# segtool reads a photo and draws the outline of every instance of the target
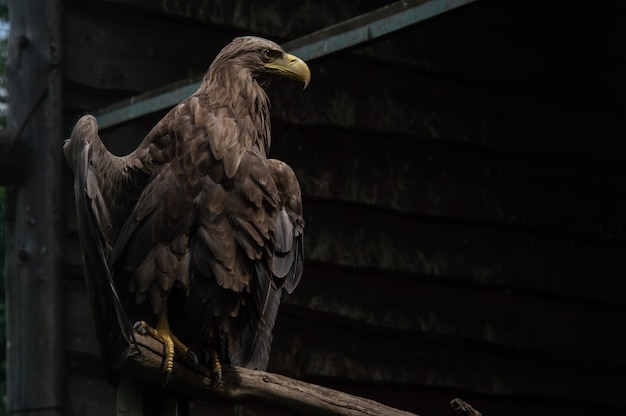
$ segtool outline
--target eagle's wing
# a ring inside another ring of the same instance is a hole
[[[203,177],[201,197],[197,199],[197,227],[190,236],[191,264],[191,275],[186,316],[188,325],[194,328],[206,328],[206,340],[219,340],[219,345],[212,345],[233,365],[264,369],[269,351],[269,338],[280,299],[280,290],[275,283],[272,263],[276,215],[279,210],[280,196],[269,170],[265,155],[252,148],[241,153],[239,166],[230,179],[220,182],[208,175]]]
[[[271,278],[259,268],[256,274],[258,283],[260,320],[256,329],[253,340],[250,346],[246,367],[265,370],[268,364],[272,337],[272,329],[274,325],[283,288],[290,294],[299,283],[302,274],[303,264],[303,241],[304,221],[302,215],[302,205],[300,188],[296,176],[290,167],[281,161],[274,159],[268,159],[267,165],[279,196],[279,210],[274,222],[273,261]]]
[[[124,157],[117,157],[108,152],[98,135],[96,120],[93,116],[84,116],[77,123],[69,139],[64,143],[64,154],[74,174],[74,188],[78,227],[85,272],[85,279],[96,325],[96,331],[106,368],[113,383],[116,379],[111,370],[111,361],[113,357],[107,355],[106,351],[114,351],[120,335],[130,341],[132,334],[130,323],[125,314],[113,277],[111,258],[112,250],[119,231],[119,226],[128,213],[137,194],[146,179],[142,162],[132,154]]]
[[[276,185],[281,201],[280,205],[281,209],[275,221],[275,236],[276,241],[273,266],[274,279],[278,287],[283,286],[288,293],[292,292],[298,284],[302,275],[303,261],[303,240],[304,222],[302,214],[302,204],[300,187],[295,174],[291,168],[283,162],[275,159],[268,159],[268,166],[272,177]]]

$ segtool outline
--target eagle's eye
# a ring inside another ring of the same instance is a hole
[[[265,49],[261,51],[261,56],[264,62],[268,62],[277,57],[278,53],[278,52],[273,50],[267,49]]]

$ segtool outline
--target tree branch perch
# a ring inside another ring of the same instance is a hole
[[[195,399],[225,404],[255,403],[282,410],[292,414],[370,416],[378,415],[393,416],[418,416],[412,413],[387,406],[375,401],[272,373],[224,365],[222,382],[218,387],[213,386],[210,373],[206,367],[200,366],[197,371],[175,361],[169,387]],[[163,345],[154,338],[135,333],[137,344],[124,344],[121,353],[119,370],[129,371],[139,378],[159,384],[164,383],[165,375],[163,367]],[[457,398],[450,403],[459,416],[482,416],[472,406]]]
[[[392,408],[374,401],[276,374],[225,365],[223,369],[223,381],[217,388],[212,388],[209,370],[201,366],[198,372],[179,363],[175,363],[169,387],[182,392],[192,398],[228,404],[256,403],[298,414],[369,416],[377,415],[400,416],[411,416],[416,414]],[[122,367],[139,378],[161,384],[164,380],[162,344],[151,337],[135,334],[137,345],[129,345],[125,352]]]
[[[475,409],[470,405],[462,400],[455,397],[450,403],[451,407],[456,411],[459,416],[482,416],[482,413],[481,413]]]

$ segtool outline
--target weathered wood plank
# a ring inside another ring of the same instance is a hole
[[[67,45],[65,78],[70,82],[102,90],[123,91],[130,93],[142,92],[162,86],[199,73],[204,73],[220,49],[231,40],[234,34],[184,22],[154,19],[149,16],[135,13],[120,13],[116,10],[96,5],[74,4],[64,14],[64,37],[68,40]],[[207,44],[206,39],[212,39]]]
[[[563,50],[576,50],[583,51],[591,57],[588,62],[583,62],[579,64],[587,65],[594,61],[600,63],[597,58],[604,55],[622,60],[626,57],[625,52],[619,40],[624,38],[626,28],[621,23],[621,18],[626,11],[622,2],[616,1],[605,1],[596,3],[592,8],[583,3],[571,3],[566,0],[554,1],[547,3],[540,0],[523,0],[510,2],[506,5],[499,3],[494,3],[468,11],[468,16],[475,12],[476,17],[480,16],[486,24],[493,25],[513,33],[520,37],[539,43],[559,46]],[[536,12],[541,9],[541,13]]]
[[[553,232],[568,236],[614,241],[626,241],[626,196],[615,191],[626,178],[626,169],[593,167],[488,151],[471,148],[374,133],[318,128],[305,129],[280,124],[274,126],[274,145],[272,156],[288,162],[296,171],[305,197],[355,203],[416,215],[531,229],[538,233]]]
[[[478,284],[547,295],[601,300],[620,303],[624,283],[615,276],[623,267],[623,247],[600,245],[573,239],[556,237],[498,227],[414,218],[351,206],[307,200],[305,214],[307,225],[307,259],[351,267],[421,274],[445,281]]]
[[[358,270],[340,269],[308,261],[301,284],[293,294],[283,297],[282,307],[287,314],[292,306],[341,319],[346,326],[405,336],[416,334],[434,339],[440,337],[463,343],[468,342],[511,349],[552,354],[587,363],[602,362],[626,366],[626,359],[623,354],[626,342],[618,339],[600,344],[598,340],[614,332],[616,323],[626,320],[626,308],[622,305],[611,306],[535,296],[515,291],[497,290],[443,283],[410,275],[368,272]]]
[[[398,385],[410,385],[417,389],[428,388],[476,394],[485,394],[505,399],[523,397],[530,401],[567,401],[582,406],[610,406],[614,408],[625,409],[621,394],[626,385],[621,374],[621,367],[589,367],[551,356],[537,356],[520,351],[486,349],[469,344],[446,343],[442,337],[435,341],[408,337],[402,338],[350,328],[333,319],[325,319],[318,315],[317,321],[307,317],[303,319],[283,315],[277,320],[273,348],[288,353],[272,355],[268,371],[283,373],[299,379],[333,379],[345,382],[394,383]],[[594,388],[589,389],[589,380],[593,380]]]
[[[366,58],[374,64],[400,65],[416,72],[434,73],[454,79],[546,97],[559,97],[576,102],[584,101],[602,107],[620,107],[619,97],[625,90],[619,79],[626,68],[625,55],[619,43],[606,40],[626,37],[626,31],[619,21],[607,19],[613,9],[618,17],[620,6],[616,3],[605,2],[591,9],[581,2],[575,6],[564,2],[508,1],[506,6],[479,2],[453,13],[448,13],[436,21],[427,21],[390,37],[355,50],[354,55]],[[588,78],[591,82],[580,82]]]
[[[596,105],[604,103],[577,104],[559,99],[514,92],[426,73],[419,73],[400,67],[369,65],[365,62],[352,59],[328,57],[311,63],[312,83],[303,95],[294,86],[286,84],[277,85],[270,92],[273,117],[293,124],[307,126],[334,126],[365,131],[404,135],[408,138],[457,143],[500,152],[506,152],[602,165],[620,166],[623,146],[619,138],[623,136],[624,128],[616,114]],[[589,145],[590,137],[594,137],[594,146]]]
[[[143,9],[170,18],[174,16],[189,21],[207,23],[223,26],[229,26],[241,31],[262,34],[281,40],[289,40],[326,27],[393,2],[395,0],[377,0],[373,1],[353,0],[342,1],[340,5],[332,0],[324,0],[313,2],[295,2],[286,0],[274,1],[268,0],[256,1],[252,4],[248,1],[239,0],[231,1],[193,0],[189,1],[169,0],[158,2],[147,0],[100,0],[96,3],[115,5],[119,4]]]

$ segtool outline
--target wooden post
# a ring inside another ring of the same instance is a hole
[[[21,145],[25,144],[26,140],[17,140],[18,136],[17,131],[4,130],[0,130],[0,185],[15,185],[19,183],[24,173],[23,167],[27,162],[28,157],[30,153],[29,149]]]
[[[10,191],[8,203],[6,270],[7,316],[7,413],[15,415],[59,416],[63,414],[63,345],[60,261],[61,211],[60,184],[62,153],[61,52],[60,0],[9,0],[11,26],[8,55],[7,76],[9,95],[8,129],[21,132],[16,139],[31,152],[22,168],[25,172],[19,185]]]

